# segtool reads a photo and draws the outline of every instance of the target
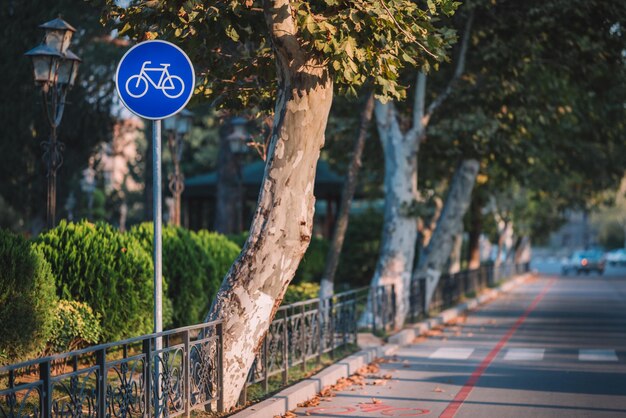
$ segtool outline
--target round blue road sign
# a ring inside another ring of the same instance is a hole
[[[156,120],[166,118],[175,114],[184,108],[192,96],[195,83],[195,76],[192,64],[185,52],[172,43],[160,40],[153,40],[140,43],[128,50],[119,63],[116,74],[116,84],[118,95],[126,107],[134,113],[143,118]]]

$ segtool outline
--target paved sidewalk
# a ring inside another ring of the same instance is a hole
[[[336,417],[409,417],[413,416],[472,417],[587,417],[591,416],[626,417],[626,278],[605,279],[593,277],[579,278],[543,278],[532,280],[473,312],[469,316],[442,330],[432,330],[427,338],[421,337],[409,345],[402,347],[392,356],[385,357],[374,367],[326,392],[294,411],[297,416]]]

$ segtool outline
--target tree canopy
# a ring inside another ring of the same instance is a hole
[[[436,24],[441,16],[451,15],[460,3],[450,0],[428,0],[423,8],[411,0],[380,1],[372,2],[363,0],[346,2],[335,0],[294,2],[292,10],[298,26],[296,40],[285,36],[281,42],[299,44],[310,55],[327,65],[338,91],[356,94],[356,90],[366,82],[374,84],[378,98],[403,98],[406,88],[399,81],[400,70],[409,66],[430,67],[445,59],[446,49],[455,38],[455,32]],[[107,0],[108,8],[104,18],[120,29],[119,35],[127,35],[138,41],[157,38],[167,39],[180,45],[189,55],[199,73],[199,83],[196,92],[220,107],[239,108],[255,104],[268,108],[276,89],[274,56],[263,11],[272,3],[258,0],[204,2],[197,0],[186,1],[132,2],[129,7],[119,7],[114,0]]]

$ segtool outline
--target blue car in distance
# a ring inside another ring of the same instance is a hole
[[[601,275],[604,273],[605,265],[605,260],[603,252],[599,251],[577,251],[566,261],[562,265],[562,275],[566,275],[571,272],[577,274],[594,272],[594,271]]]

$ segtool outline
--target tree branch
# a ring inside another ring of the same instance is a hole
[[[413,123],[411,128],[406,134],[408,139],[415,142],[417,147],[419,147],[419,141],[423,134],[425,126],[423,123],[423,117],[425,110],[426,75],[424,72],[420,71],[417,76],[413,110]]]
[[[278,60],[285,68],[298,69],[305,63],[305,55],[297,39],[297,25],[293,18],[291,6],[289,0],[264,0],[263,4],[265,17],[266,21]]]
[[[432,115],[436,110],[448,97],[452,92],[465,69],[466,58],[470,35],[474,17],[474,10],[470,11],[470,12],[464,28],[463,37],[455,71],[453,76],[444,90],[429,106],[427,112],[422,117],[422,124],[425,129],[428,124]]]

